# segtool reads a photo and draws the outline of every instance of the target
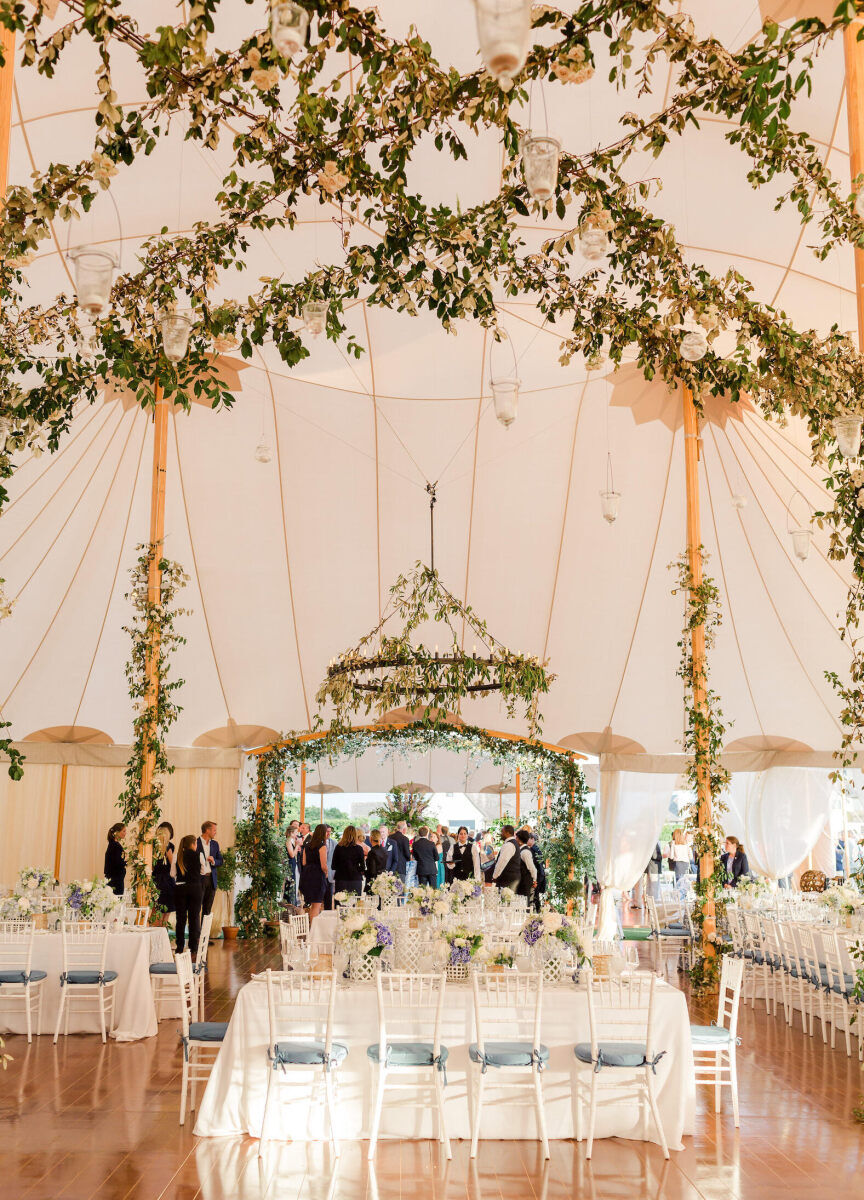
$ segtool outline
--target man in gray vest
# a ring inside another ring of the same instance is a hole
[[[515,891],[519,883],[521,875],[521,846],[515,837],[515,831],[513,825],[504,825],[501,829],[501,834],[504,841],[498,853],[492,874],[493,883],[500,888],[507,887]]]

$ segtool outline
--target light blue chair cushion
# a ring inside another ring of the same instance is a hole
[[[662,928],[658,930],[659,937],[684,938],[690,939],[689,930],[668,928]]]
[[[606,1042],[600,1041],[598,1045],[598,1052],[602,1066],[629,1068],[636,1068],[646,1065],[646,1044],[623,1042]],[[579,1043],[574,1046],[574,1053],[578,1060],[588,1065],[593,1062],[590,1043]]]
[[[0,971],[0,984],[22,984],[28,982],[26,971],[7,970],[9,971]],[[32,969],[29,973],[29,982],[37,982],[43,980],[47,977],[46,972],[38,969]]]
[[[690,1025],[691,1039],[694,1044],[709,1046],[721,1046],[730,1043],[730,1034],[728,1029],[712,1026]]]
[[[304,1041],[278,1042],[275,1047],[275,1052],[272,1056],[273,1066],[296,1065],[322,1065],[325,1061],[325,1043],[321,1041]],[[330,1057],[332,1062],[339,1064],[344,1060],[348,1053],[348,1047],[341,1043],[333,1042],[330,1048]]]
[[[432,1042],[402,1042],[400,1043],[388,1043],[386,1059],[388,1066],[395,1066],[418,1067],[434,1065],[434,1048]],[[379,1050],[381,1045],[377,1043],[367,1046],[367,1057],[374,1063],[380,1063]],[[440,1064],[442,1068],[449,1056],[449,1051],[447,1047],[442,1045],[440,1049]]]
[[[191,1041],[223,1042],[228,1026],[228,1022],[191,1022],[189,1028],[189,1037]]]
[[[529,1042],[486,1041],[485,1046],[485,1065],[495,1067],[525,1067],[533,1065],[533,1045]],[[475,1042],[469,1045],[469,1058],[476,1063],[483,1063],[483,1058]],[[541,1066],[549,1062],[549,1050],[544,1044],[538,1048]]]
[[[97,971],[70,971],[66,976],[66,982],[69,984],[92,985],[100,983],[100,973]],[[105,970],[101,975],[101,982],[108,983],[115,981],[118,977],[117,972],[110,970]]]
[[[163,975],[176,975],[177,971],[176,962],[158,962],[150,964],[149,970],[150,974]]]

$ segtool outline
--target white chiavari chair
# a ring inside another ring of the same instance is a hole
[[[181,1036],[183,1048],[183,1061],[181,1081],[181,1099],[179,1124],[184,1125],[188,1094],[190,1109],[195,1110],[197,1084],[207,1082],[228,1028],[228,1022],[207,1022],[195,1019],[198,1006],[198,987],[190,954],[187,950],[176,956],[176,975],[181,1001]]]
[[[54,1037],[56,1045],[62,1028],[65,1037],[68,1032],[70,1010],[75,1005],[78,1012],[98,1013],[102,1040],[104,1044],[113,1024],[116,972],[105,968],[109,935],[107,924],[95,922],[73,922],[63,921],[62,926],[62,945],[63,967],[60,979],[60,999]]]
[[[47,976],[46,971],[32,968],[32,958],[35,935],[35,921],[1,921],[0,926],[0,1004],[4,1009],[21,1010],[25,1013],[27,1044],[32,1042],[33,1023],[35,1018],[37,1035],[41,1034],[43,984]]]
[[[761,987],[765,1004],[766,1014],[770,1015],[772,1001],[776,1009],[776,1001],[774,981],[774,969],[765,948],[760,915],[754,911],[746,911],[742,914],[747,936],[747,943],[752,953],[750,972],[752,983],[751,998],[751,1007],[755,1007],[756,991]]]
[[[855,1010],[854,990],[855,986],[855,977],[844,970],[844,957],[841,952],[840,937],[837,931],[824,928],[819,933],[824,959],[825,977],[823,981],[825,992],[825,1002],[831,1024],[831,1048],[835,1047],[837,1027],[844,1033],[847,1057],[851,1057],[852,1020]]]
[[[791,1026],[794,1022],[795,1000],[796,994],[802,1021],[802,1031],[806,1033],[808,1007],[805,991],[806,983],[799,952],[791,924],[779,919],[776,923],[777,936],[780,952],[783,977],[782,994],[786,1023]]]
[[[476,1158],[487,1087],[520,1093],[522,1098],[512,1102],[532,1105],[535,1109],[538,1133],[544,1159],[550,1158],[542,1091],[542,1072],[549,1060],[549,1049],[541,1042],[541,1022],[543,981],[541,972],[520,973],[514,972],[494,973],[485,971],[472,973],[476,1041],[469,1046],[469,1057],[474,1069],[475,1099],[473,1108],[471,1158]]]
[[[374,1157],[378,1140],[385,1090],[398,1090],[403,1097],[406,1091],[418,1093],[418,1101],[424,1108],[434,1101],[438,1119],[438,1133],[448,1159],[453,1156],[446,1127],[443,1089],[446,1084],[447,1047],[441,1044],[441,1030],[446,982],[444,974],[383,973],[379,971],[376,975],[379,1027],[378,1041],[367,1047],[367,1055],[378,1071],[368,1153],[369,1160]],[[418,1039],[417,1024],[422,1023],[423,1031]]]
[[[161,1004],[166,994],[175,996],[179,995],[176,956],[171,961],[151,963],[149,969],[151,986],[156,1010],[157,1022],[161,1019]],[[204,1020],[204,981],[207,968],[207,958],[213,917],[211,913],[203,917],[196,955],[192,970],[195,983],[200,1022]]]
[[[323,1082],[325,1108],[334,1155],[340,1154],[336,1130],[333,1074],[348,1054],[347,1046],[333,1040],[333,1032],[337,978],[335,971],[326,972],[296,971],[277,973],[267,970],[269,1036],[267,1090],[258,1153],[261,1158],[268,1131],[267,1119],[271,1104],[273,1088],[280,1078],[291,1079],[292,1088],[296,1086],[296,1073],[304,1070],[311,1073],[313,1094],[316,1082]]]
[[[151,911],[151,906],[124,906],[123,920],[126,925],[144,928],[149,927],[149,922]]]
[[[636,1096],[642,1108],[643,1124],[643,1140],[647,1140],[649,1114],[654,1121],[664,1158],[669,1158],[669,1151],[656,1100],[656,1067],[666,1051],[658,1051],[656,1043],[655,990],[661,984],[654,972],[632,972],[596,980],[589,970],[587,994],[590,1040],[573,1047],[578,1065],[575,1077],[576,1139],[582,1141],[583,1107],[587,1101],[589,1108],[586,1159],[592,1156],[596,1116],[602,1096],[615,1102],[625,1095]]]
[[[812,1037],[818,1005],[818,1016],[821,1024],[823,1041],[827,1043],[827,1033],[825,1007],[825,994],[821,967],[815,944],[812,925],[800,923],[794,926],[809,1003],[809,1033]]]
[[[709,1026],[691,1025],[691,1039],[694,1063],[695,1082],[715,1088],[715,1112],[720,1112],[722,1088],[726,1085],[731,1089],[734,1124],[740,1126],[736,1059],[738,1015],[744,975],[744,961],[727,954],[722,962],[717,1021]]]

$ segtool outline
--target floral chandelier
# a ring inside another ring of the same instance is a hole
[[[331,725],[332,729],[349,728],[353,713],[373,714],[379,719],[392,709],[405,707],[421,724],[438,727],[446,723],[449,711],[459,712],[464,699],[498,693],[510,717],[520,711],[527,719],[531,737],[540,729],[539,700],[555,678],[537,658],[509,650],[490,634],[485,622],[445,588],[434,566],[434,527],[433,523],[431,566],[418,562],[408,575],[400,575],[390,590],[390,600],[379,624],[354,646],[331,660],[316,698],[319,705],[331,703],[335,710]],[[429,621],[441,626],[447,640],[432,648],[412,638]],[[435,489],[430,483],[430,523],[434,517]],[[467,642],[473,642],[470,654],[463,647]]]

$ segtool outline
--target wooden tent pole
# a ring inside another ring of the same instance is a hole
[[[575,845],[575,798],[574,783],[571,781],[569,792],[569,832],[571,845]],[[572,895],[567,901],[567,913],[568,917],[573,915],[574,904]],[[568,871],[568,879],[572,882],[575,877],[575,870],[572,861]],[[568,755],[572,764],[573,759],[572,755]]]
[[[521,803],[521,770],[517,767],[516,776],[515,814],[515,819],[517,827],[518,827],[520,821]]]
[[[3,27],[0,30],[0,46],[3,52],[4,64],[0,69],[0,197],[5,195],[8,182],[8,170],[11,134],[11,126],[14,74],[15,32]]]
[[[864,41],[858,41],[858,34],[864,24],[860,21],[852,21],[844,31],[844,42],[846,77],[846,100],[850,162],[850,175],[853,182],[864,170]],[[859,350],[864,348],[864,248],[855,246],[854,259],[856,287],[856,306]],[[856,191],[864,190],[864,183],[861,188],[855,187]]]
[[[61,770],[59,801],[54,866],[54,879],[59,881],[63,834],[68,770],[68,764],[63,763]]]
[[[687,527],[687,555],[693,589],[700,588],[703,579],[698,462],[700,457],[700,444],[697,414],[691,390],[683,385],[683,402]],[[709,717],[706,693],[706,636],[704,623],[694,626],[691,632],[691,648],[693,679],[693,702],[696,712],[702,719],[697,729],[697,737],[701,739],[700,749],[705,749],[704,740],[708,735],[707,722]],[[711,825],[712,811],[709,770],[706,758],[703,754],[697,775],[698,820],[701,828]],[[715,907],[713,895],[706,895],[703,904],[703,956],[708,957],[715,955],[714,943],[708,939],[715,933]],[[712,876],[714,868],[713,857],[709,853],[700,858],[700,879],[705,880]]]
[[[300,824],[305,823],[306,817],[306,769],[305,762],[301,763],[300,786]]]
[[[150,544],[155,550],[151,557],[148,574],[148,602],[152,605],[160,604],[162,577],[161,565],[164,537],[168,418],[169,406],[161,387],[157,382],[155,386],[153,461],[151,489]],[[147,652],[145,701],[149,709],[158,703],[158,664],[160,645],[159,628],[154,627]],[[141,814],[148,813],[152,806],[150,796],[155,766],[155,751],[149,749],[145,752],[141,781]],[[152,843],[142,840],[141,849],[149,875],[152,865]],[[144,896],[139,894],[139,903],[145,903]]]
[[[543,803],[543,791],[541,779],[538,776],[537,785],[537,809],[538,813],[542,811]]]

